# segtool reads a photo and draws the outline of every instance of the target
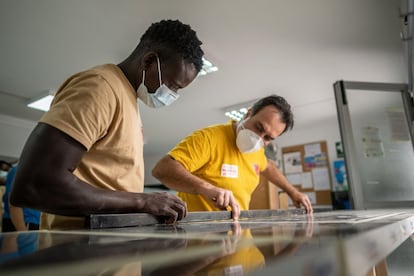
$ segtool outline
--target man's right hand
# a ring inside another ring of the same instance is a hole
[[[162,183],[174,190],[187,193],[203,195],[207,199],[212,201],[216,207],[222,210],[226,210],[229,206],[232,211],[232,216],[234,220],[238,220],[240,213],[240,208],[232,192],[232,191],[220,188],[197,176],[188,171],[182,164],[169,155],[166,155],[156,164],[152,171],[153,176],[158,179]]]
[[[185,202],[173,194],[166,192],[157,192],[153,193],[144,193],[140,194],[142,202],[142,206],[141,211],[151,214],[155,216],[161,216],[166,218],[165,224],[166,223],[170,224],[182,219],[186,216],[187,212],[187,208]]]
[[[227,210],[227,207],[230,207],[232,212],[232,216],[233,220],[237,221],[240,215],[240,209],[236,199],[235,198],[232,192],[233,191],[217,188],[213,192],[209,193],[208,197],[213,201],[215,206],[223,210]]]

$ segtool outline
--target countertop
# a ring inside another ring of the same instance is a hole
[[[0,234],[0,275],[174,275],[275,275],[279,273],[286,275],[365,275],[376,264],[395,253],[397,248],[403,243],[414,250],[414,242],[409,238],[414,232],[414,210],[408,209],[359,211],[351,210],[320,212],[309,215],[299,212],[280,212],[273,216],[242,219],[237,223],[230,220],[188,221],[169,225],[159,224],[135,227],[96,229],[81,229],[73,231],[31,231]]]

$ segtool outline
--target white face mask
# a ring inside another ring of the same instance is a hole
[[[138,98],[142,100],[146,105],[153,108],[157,108],[170,105],[179,98],[178,94],[170,89],[164,84],[162,84],[160,62],[157,56],[157,63],[159,75],[159,79],[160,85],[154,93],[149,93],[147,88],[144,83],[145,81],[145,69],[143,72],[142,82],[138,87],[137,92]]]
[[[236,144],[239,149],[242,153],[248,153],[257,151],[261,149],[264,145],[262,138],[254,132],[244,127],[244,122],[240,122],[237,127],[237,133]]]
[[[0,179],[6,180],[8,173],[7,171],[0,170]]]

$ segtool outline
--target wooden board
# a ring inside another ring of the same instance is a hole
[[[93,229],[113,228],[122,227],[131,227],[151,225],[162,223],[164,223],[161,218],[145,213],[128,213],[126,214],[93,214],[86,218],[86,228]],[[186,217],[178,222],[181,223],[199,221],[229,220],[232,218],[231,211],[215,211],[213,212],[189,212]],[[291,210],[251,210],[241,211],[240,216],[240,220],[252,218],[279,216],[284,216],[294,214],[303,214],[306,212],[302,209],[295,209]]]

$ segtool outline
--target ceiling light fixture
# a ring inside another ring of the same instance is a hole
[[[256,99],[250,101],[234,105],[224,108],[224,115],[234,120],[239,121],[243,119],[247,113],[249,108],[258,100]]]
[[[203,57],[202,59],[203,63],[202,67],[199,73],[200,76],[206,75],[213,72],[218,71],[218,67],[217,67],[214,65],[209,61]]]
[[[40,110],[45,112],[49,110],[50,106],[51,103],[54,97],[55,91],[53,90],[48,90],[33,98],[29,100],[28,99],[27,106],[31,108]]]

